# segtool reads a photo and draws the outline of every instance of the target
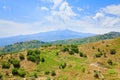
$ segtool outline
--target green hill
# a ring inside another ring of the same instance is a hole
[[[6,46],[1,49],[1,53],[6,53],[17,52],[30,49],[35,48],[39,48],[41,46],[46,44],[46,43],[42,41],[32,40],[33,41],[20,42],[10,45]]]
[[[87,43],[94,42],[102,40],[111,39],[118,37],[120,37],[120,33],[118,32],[109,32],[111,33],[107,33],[102,35],[93,36],[93,37],[84,38],[80,39],[82,38],[71,39],[65,40],[61,40],[53,42],[51,43],[54,44],[83,44]]]
[[[59,45],[47,46],[43,46],[39,48],[28,50],[23,51],[14,53],[6,54],[1,54],[0,57],[0,78],[4,80],[16,80],[14,79],[21,80],[25,80],[23,79],[32,80],[103,80],[120,80],[120,68],[119,70],[120,62],[120,38],[116,38],[114,39],[104,40],[102,41],[79,45]]]

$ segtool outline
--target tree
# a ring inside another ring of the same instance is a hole
[[[20,61],[16,59],[12,58],[8,60],[11,64],[14,64],[12,65],[16,68],[19,68],[20,66]]]
[[[18,75],[22,77],[25,77],[26,73],[26,71],[22,68],[21,67],[18,71]]]
[[[2,68],[4,68],[9,69],[10,67],[10,63],[4,61],[3,63],[2,61]]]
[[[17,68],[13,68],[12,71],[13,76],[14,75],[18,75],[18,69]]]

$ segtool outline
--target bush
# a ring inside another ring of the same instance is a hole
[[[79,56],[82,57],[87,58],[87,55],[82,53],[83,52],[79,52]]]
[[[0,71],[0,80],[1,80],[3,76]]]
[[[110,54],[116,54],[116,50],[115,49],[111,49],[110,52]]]
[[[31,55],[27,56],[27,59],[30,61],[35,62],[36,60],[35,56]]]
[[[26,71],[22,68],[21,67],[18,71],[18,75],[21,77],[25,77],[26,73]]]
[[[23,54],[20,54],[19,56],[20,60],[24,60],[25,58]]]
[[[110,59],[106,62],[110,65],[113,65],[113,63],[111,59]]]
[[[51,76],[55,76],[56,75],[55,71],[52,71],[51,74]]]
[[[20,61],[15,59],[13,59],[12,63],[15,68],[19,68],[20,66]]]
[[[95,78],[99,78],[98,72],[95,70],[94,72],[94,76]]]
[[[65,62],[63,63],[59,66],[60,69],[64,69],[66,67],[66,63]]]
[[[94,55],[96,56],[94,57],[98,58],[102,56],[103,55],[102,52],[100,52]]]
[[[3,63],[2,61],[2,68],[4,68],[9,69],[10,67],[10,63],[4,61]]]
[[[9,58],[9,62],[12,64],[14,64],[12,65],[16,68],[19,68],[20,66],[20,61],[16,59],[12,58],[10,60]]]
[[[74,51],[70,50],[69,53],[70,55],[74,55]]]
[[[42,56],[41,61],[41,62],[45,62],[45,60]]]
[[[75,53],[79,53],[79,50],[77,45],[71,45],[71,51],[73,51]]]
[[[18,75],[18,69],[17,68],[13,68],[12,71],[13,76],[14,75]]]
[[[45,73],[47,76],[50,72],[49,71],[45,71],[44,75]]]
[[[83,53],[81,51],[79,54],[80,57],[83,57]]]
[[[40,58],[39,54],[40,56],[40,51],[38,50],[28,50],[27,54],[27,58],[29,61],[36,62],[38,64],[40,62]]]
[[[65,47],[64,48],[63,46],[62,51],[65,52],[69,51],[69,48]]]

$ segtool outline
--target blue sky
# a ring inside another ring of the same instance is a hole
[[[68,29],[69,29],[74,31],[92,33],[98,33],[96,34],[106,33],[112,31],[116,31],[120,32],[120,0],[0,0],[0,37],[6,37],[18,35],[32,34],[35,33],[61,29],[59,30]]]

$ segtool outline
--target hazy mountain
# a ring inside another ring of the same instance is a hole
[[[36,48],[40,47],[41,46],[49,45],[60,44],[70,44],[68,45],[73,44],[83,44],[87,43],[94,42],[102,40],[111,39],[118,37],[120,37],[120,33],[118,32],[112,32],[108,33],[101,35],[94,36],[80,39],[81,38],[72,39],[64,40],[60,40],[47,43],[46,42],[34,40],[32,41],[18,42],[14,44],[10,45],[8,45],[2,48],[4,49],[0,50],[2,52],[0,53],[7,52],[15,52],[27,49]]]
[[[0,46],[3,46],[13,44],[13,43],[25,41],[36,40],[47,42],[59,40],[70,39],[79,38],[83,38],[93,36],[96,34],[86,33],[81,33],[69,30],[57,30],[55,31],[46,32],[36,33],[38,34],[24,35],[17,36],[6,38],[1,38],[0,41]]]
[[[105,34],[93,36],[92,37],[82,38],[83,39],[79,38],[74,39],[60,40],[52,42],[52,44],[82,44],[92,42],[100,41],[101,40],[112,39],[118,37],[120,37],[120,32],[110,32]]]

